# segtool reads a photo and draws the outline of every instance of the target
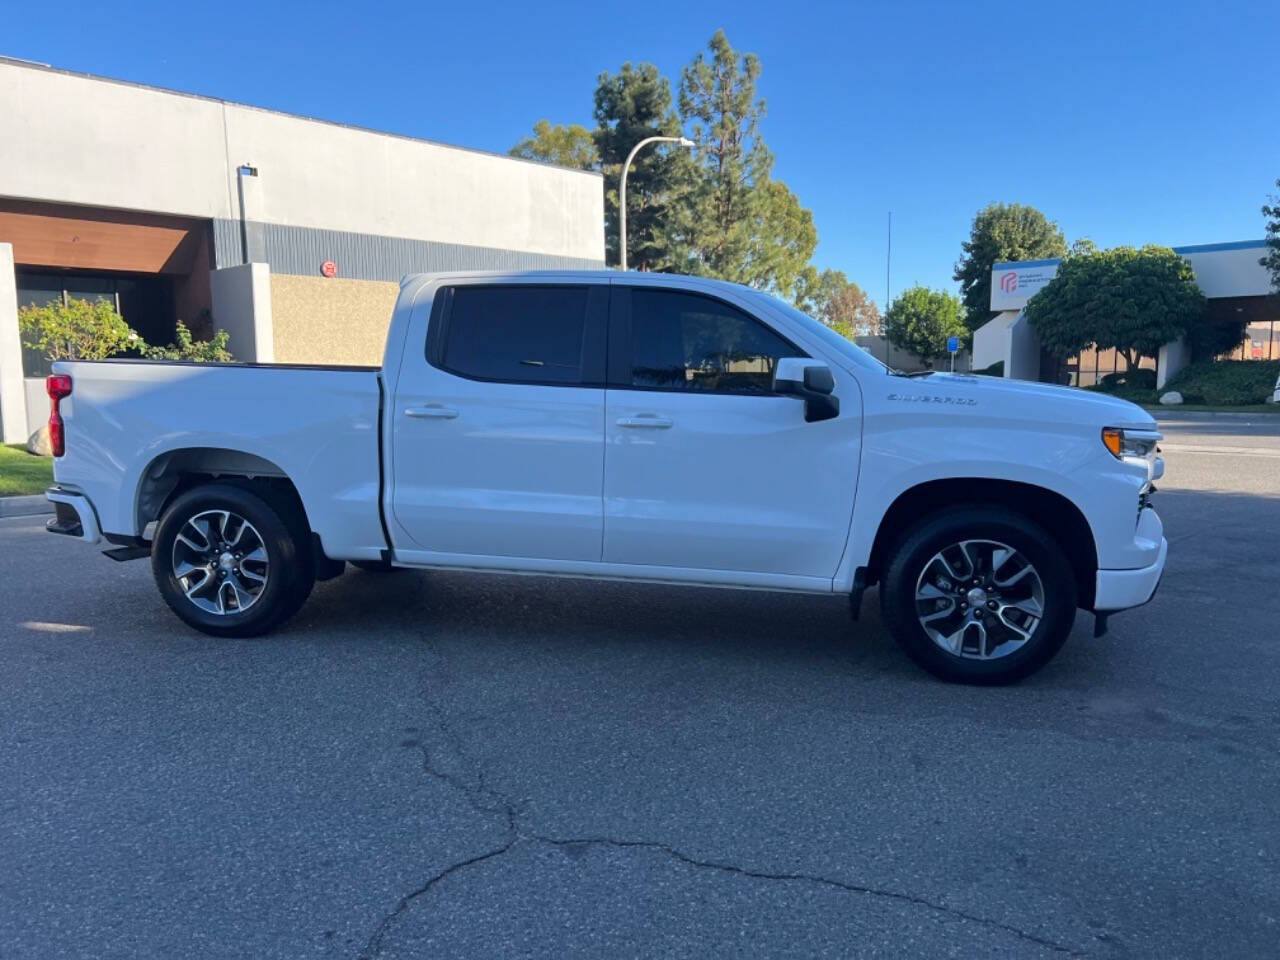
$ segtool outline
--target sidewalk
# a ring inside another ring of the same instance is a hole
[[[1222,411],[1180,410],[1177,405],[1160,407],[1156,406],[1143,406],[1158,421],[1190,421],[1194,422],[1235,421],[1271,422],[1273,417],[1280,423],[1280,404],[1274,412],[1268,411],[1249,412],[1239,411]]]

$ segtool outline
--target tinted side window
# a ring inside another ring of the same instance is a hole
[[[631,384],[637,387],[735,393],[771,393],[777,361],[780,357],[803,356],[803,352],[754,319],[728,305],[710,298],[673,291],[637,288],[631,294]]]
[[[449,371],[477,379],[550,384],[577,384],[582,382],[586,344],[588,293],[587,287],[514,286],[510,287],[458,286],[449,291],[451,299],[446,309],[442,366]]]

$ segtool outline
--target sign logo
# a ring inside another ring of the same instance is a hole
[[[337,277],[337,266],[335,261],[331,260],[325,260],[321,265],[320,269],[323,276],[329,278]]]
[[[1009,271],[1000,276],[999,283],[1000,289],[1004,292],[1009,293],[1016,292],[1018,285],[1018,278],[1017,273],[1013,271]]]

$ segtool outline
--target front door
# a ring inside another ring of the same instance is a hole
[[[438,289],[432,305],[416,307],[393,402],[392,511],[395,522],[411,540],[405,557],[433,563],[467,562],[466,558],[498,557],[599,562],[601,553],[605,326],[608,294],[607,279],[597,283],[554,285],[460,283]]]
[[[834,369],[843,410],[837,419],[806,423],[802,400],[773,393],[773,374],[779,357],[807,355],[764,322],[720,299],[678,290],[614,284],[610,330],[609,387],[606,400],[604,558],[605,562],[765,574],[785,583],[785,577],[831,578],[838,567],[848,533],[857,477],[860,435],[860,407],[856,387],[846,373]]]

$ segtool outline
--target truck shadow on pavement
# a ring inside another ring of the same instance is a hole
[[[904,657],[880,621],[878,590],[867,591],[858,622],[851,619],[848,598],[562,578],[427,571],[370,574],[350,569],[343,577],[318,586],[306,608],[280,631],[292,642],[309,637],[327,642],[409,637],[431,644],[487,646],[497,651],[559,650],[630,651],[640,648],[669,658],[719,656],[731,660],[763,660],[805,672],[817,669],[867,680],[890,678],[935,683]],[[1170,562],[1160,590],[1149,606],[1114,617],[1107,638],[1092,639],[1092,616],[1081,611],[1068,644],[1054,663],[1019,686],[1093,686],[1148,670],[1144,657],[1161,657],[1169,670],[1169,643],[1194,626],[1225,635],[1266,633],[1280,620],[1280,600],[1268,592],[1223,606],[1223,595],[1239,597],[1241,578],[1274,583],[1280,576],[1280,555],[1273,536],[1280,527],[1280,484],[1275,498],[1226,492],[1174,490],[1157,494],[1170,543]]]
[[[910,675],[915,670],[904,663],[880,621],[877,590],[867,591],[859,622],[851,620],[848,597],[827,597],[667,585],[575,580],[566,578],[458,573],[450,571],[405,571],[385,576],[354,571],[317,589],[307,607],[284,628],[292,638],[320,627],[332,638],[366,636],[373,631],[453,646],[475,644],[502,649],[623,651],[648,650],[678,657],[681,650],[692,654],[754,660],[809,661],[825,669]]]

